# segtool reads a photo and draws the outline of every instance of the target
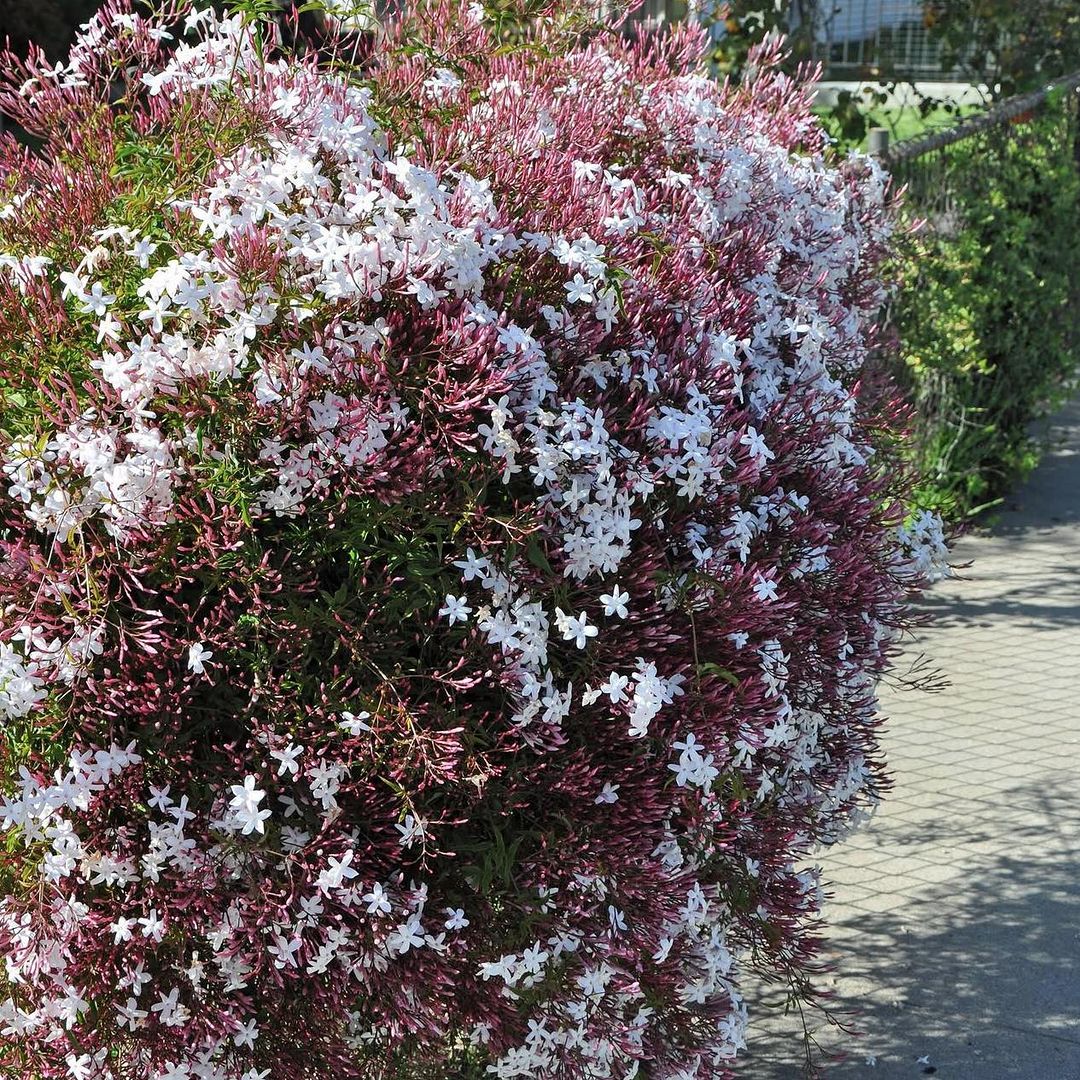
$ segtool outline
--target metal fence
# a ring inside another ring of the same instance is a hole
[[[1005,99],[990,109],[964,119],[951,126],[889,145],[887,130],[876,128],[871,137],[871,151],[881,158],[896,181],[907,188],[907,203],[936,230],[948,232],[955,228],[966,195],[975,186],[984,191],[991,186],[1009,147],[1025,141],[1053,139],[1066,140],[1076,153],[1080,151],[1080,138],[1077,133],[1080,116],[1080,72],[1076,72],[1036,91]],[[1056,122],[1048,125],[1044,114],[1038,127],[1024,123],[1044,113],[1049,102],[1060,102],[1061,108],[1053,113]]]
[[[950,513],[968,513],[991,503],[1032,459],[1027,426],[1040,410],[1067,393],[1080,359],[1080,186],[1080,75],[1079,71],[1033,93],[1016,96],[952,126],[887,146],[879,131],[875,151],[899,185],[906,187],[905,212],[924,223],[921,231],[900,240],[901,281],[880,314],[889,339],[895,334],[902,344],[901,355],[888,354],[913,408],[911,442],[920,473]]]
[[[934,37],[925,20],[923,0],[802,0],[790,6],[787,16],[792,32],[809,40],[812,57],[822,64],[825,78],[831,80],[870,80],[885,78],[909,81],[969,81],[963,64],[946,65],[940,43]],[[644,0],[633,17],[669,22],[687,18],[689,8],[687,0]],[[720,38],[725,33],[723,20],[712,19],[713,32]],[[720,5],[706,4],[697,8],[705,18]]]
[[[946,67],[939,44],[933,39],[924,20],[924,5],[921,0],[827,0],[812,6],[814,57],[824,65],[826,79],[859,80],[881,76],[894,76],[909,80],[959,80],[965,78],[959,70]]]

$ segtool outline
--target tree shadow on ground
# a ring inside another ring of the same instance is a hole
[[[855,902],[845,903],[841,887],[832,915],[830,958],[837,969],[826,985],[835,995],[834,1008],[863,1035],[855,1039],[811,1016],[810,1026],[826,1051],[847,1054],[846,1059],[828,1064],[824,1076],[837,1079],[897,1080],[935,1074],[940,1080],[1077,1080],[1080,1076],[1080,794],[1074,772],[1061,772],[1043,788],[1019,787],[1003,793],[994,824],[998,842],[990,852],[981,842],[972,851],[967,823],[958,817],[955,829],[922,838],[927,847],[948,846],[959,875],[946,883],[907,883],[905,895],[895,893],[895,879],[883,875],[881,890]],[[750,1080],[798,1080],[802,1075],[799,1024],[789,1018],[763,1022],[756,1038],[752,1020],[750,1053],[739,1072]],[[1041,834],[1037,849],[1025,845],[1034,830]],[[887,874],[888,860],[874,864]]]
[[[944,628],[963,626],[991,627],[995,622],[1009,620],[1024,628],[1038,631],[1057,630],[1065,626],[1080,625],[1080,564],[1062,562],[1039,566],[1039,572],[1029,579],[999,590],[992,595],[959,597],[955,595],[929,594],[919,602],[918,611],[931,619],[934,625]]]

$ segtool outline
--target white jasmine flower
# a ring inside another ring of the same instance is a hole
[[[136,925],[136,921],[124,917],[120,917],[110,925],[114,938],[114,944],[132,940],[132,930]]]
[[[609,616],[616,615],[621,619],[625,619],[628,614],[626,603],[629,599],[629,593],[622,591],[617,584],[610,594],[601,595],[600,600],[604,607],[604,615]]]
[[[466,622],[473,609],[467,605],[464,597],[456,597],[451,594],[447,594],[444,606],[439,610],[438,615],[447,617],[451,626],[457,621]]]
[[[214,654],[211,650],[209,650],[201,643],[191,645],[188,652],[187,668],[197,674],[203,674],[205,670],[205,661],[209,660]]]
[[[618,792],[620,785],[613,785],[606,782],[601,792],[594,800],[594,803],[598,805],[615,803],[618,799]]]
[[[466,556],[464,560],[455,561],[453,565],[461,569],[463,579],[467,582],[477,578],[483,578],[490,566],[489,560],[483,557],[477,557],[472,547],[466,549]]]
[[[254,832],[264,833],[264,823],[271,815],[271,811],[267,809],[259,810],[259,804],[265,797],[265,792],[256,788],[255,776],[247,775],[242,785],[230,785],[233,796],[230,805],[235,823],[242,828],[242,835],[248,835]]]
[[[740,439],[740,444],[747,446],[750,455],[764,462],[773,459],[776,455],[767,447],[763,435],[758,432],[755,427],[749,426]]]
[[[456,930],[466,928],[469,924],[469,920],[465,917],[464,910],[459,908],[445,908],[444,910],[448,917],[444,924],[447,930]]]
[[[371,730],[371,725],[365,722],[370,718],[370,712],[364,711],[355,714],[348,711],[341,712],[342,719],[338,726],[352,736],[357,736],[363,732]]]
[[[762,602],[768,602],[775,601],[778,597],[776,582],[771,578],[758,574],[755,579],[753,590],[757,598]]]
[[[132,248],[128,249],[125,253],[137,260],[140,267],[144,269],[148,268],[150,258],[157,249],[159,245],[155,242],[149,240],[145,238],[140,238],[134,244]]]
[[[576,617],[568,616],[557,607],[557,617],[562,634],[563,640],[573,641],[578,649],[584,649],[588,639],[597,636],[599,628],[589,623],[586,612],[582,612]]]
[[[353,850],[347,850],[340,859],[333,856],[329,856],[327,869],[321,871],[317,882],[318,888],[327,893],[332,889],[342,886],[345,881],[357,877],[357,871],[351,867],[354,855]]]
[[[297,760],[303,751],[302,747],[291,743],[283,750],[270,752],[270,756],[280,763],[276,775],[281,776],[287,773],[295,777],[299,772],[299,767]]]
[[[254,1044],[259,1034],[256,1018],[252,1018],[241,1024],[233,1034],[233,1042],[236,1047],[241,1048],[245,1047],[254,1048]]]
[[[401,834],[399,844],[404,847],[410,847],[418,840],[423,840],[425,836],[425,823],[422,819],[411,814],[407,814],[404,823],[399,823],[394,826]]]
[[[375,883],[370,891],[361,898],[367,905],[367,914],[389,914],[393,909],[388,895],[381,884]]]
[[[564,288],[568,295],[568,303],[582,302],[592,304],[595,299],[593,284],[585,279],[578,272],[571,281],[565,283]]]

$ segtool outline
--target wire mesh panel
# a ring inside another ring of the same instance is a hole
[[[840,0],[836,4],[820,4],[815,27],[815,44],[818,58],[825,63],[828,78],[859,78],[882,73],[900,73],[909,78],[942,78],[948,74],[943,67],[939,47],[931,38],[924,24],[922,0]]]

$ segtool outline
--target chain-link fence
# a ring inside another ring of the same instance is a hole
[[[1075,146],[1080,92],[1080,71],[1037,91],[1007,99],[987,111],[966,118],[949,127],[892,144],[877,142],[876,148],[896,181],[906,186],[909,202],[937,228],[947,227],[955,215],[957,201],[973,183],[983,191],[994,183],[995,171],[1012,155],[1004,151],[1026,144],[1043,143],[1050,140]]]

